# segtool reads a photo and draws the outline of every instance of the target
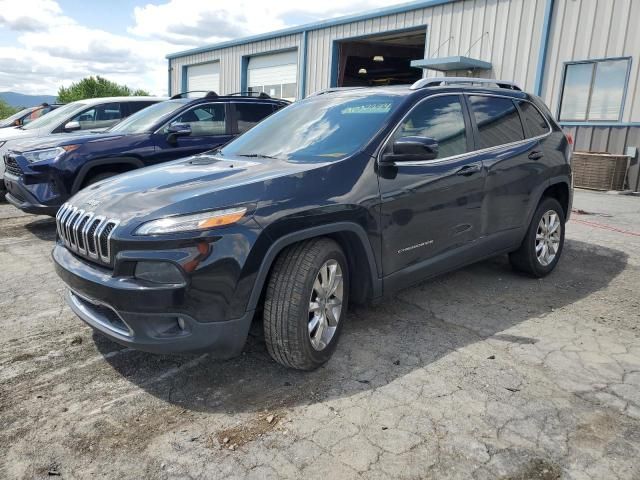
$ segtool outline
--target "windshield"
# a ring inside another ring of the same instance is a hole
[[[367,94],[348,92],[350,93],[320,95],[291,105],[264,120],[221,150],[222,155],[258,157],[269,157],[306,162],[315,161],[322,162],[344,158],[361,149],[381,128],[404,97],[387,93],[371,93]]]
[[[113,132],[129,134],[145,133],[150,131],[159,121],[168,116],[183,106],[187,102],[175,101],[164,101],[145,108],[123,120],[114,126],[108,131]]]
[[[56,109],[49,113],[37,119],[22,127],[25,130],[44,128],[50,128],[52,129],[56,127],[61,123],[65,121],[86,107],[84,103],[73,102]]]
[[[6,126],[13,125],[15,120],[19,119],[23,116],[28,114],[33,108],[27,108],[18,112],[13,115],[2,120],[0,120],[0,127],[4,127]]]

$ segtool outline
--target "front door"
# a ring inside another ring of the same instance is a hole
[[[469,119],[461,94],[437,95],[422,101],[405,117],[389,140],[383,151],[392,151],[394,140],[408,136],[433,137],[438,143],[438,155],[435,159],[407,163],[397,162],[394,166],[379,167],[379,183],[381,196],[382,246],[383,275],[387,276],[408,267],[420,268],[420,263],[430,260],[471,242],[480,236],[481,209],[484,192],[485,172],[482,164],[470,152],[473,144]]]
[[[228,119],[226,103],[209,103],[196,105],[172,120],[154,135],[154,142],[158,149],[150,163],[158,163],[185,157],[193,155],[222,146],[233,138]],[[191,128],[191,135],[176,138],[173,142],[169,141],[167,128],[174,123],[188,124]]]

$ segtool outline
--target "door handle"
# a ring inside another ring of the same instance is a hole
[[[544,157],[544,153],[540,151],[535,150],[531,152],[530,152],[528,156],[529,159],[534,160],[538,160]]]
[[[472,165],[467,165],[460,168],[456,173],[456,175],[463,176],[470,176],[481,171],[481,166],[478,164],[470,164]]]

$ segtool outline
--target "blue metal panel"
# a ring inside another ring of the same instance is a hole
[[[552,18],[554,0],[547,0],[545,8],[543,26],[541,38],[541,44],[539,52],[538,61],[534,85],[534,93],[539,96],[541,95],[544,75],[544,69],[546,62],[550,29]]]
[[[330,81],[329,85],[331,89],[337,87],[338,79],[339,54],[339,41],[335,39],[332,43],[331,56],[331,62]]]
[[[170,97],[171,97],[172,93],[171,92],[172,88],[171,81],[172,80],[171,77],[172,70],[171,61],[172,60],[168,59],[168,85],[167,96]]]
[[[241,78],[240,85],[241,83],[240,92],[247,92],[248,90],[247,83],[248,85],[248,68],[249,60],[250,56],[241,56]]]
[[[186,65],[182,66],[181,77],[181,92],[185,92],[188,90],[187,71],[188,67],[189,66]]]
[[[448,72],[446,71],[451,71],[473,69],[483,69],[488,70],[492,68],[492,63],[464,56],[449,56],[451,57],[431,58],[411,61],[411,67],[420,68]]]
[[[421,9],[455,2],[460,0],[420,0],[399,5],[372,10],[362,14],[346,16],[328,20],[307,24],[302,26],[289,28],[267,33],[243,38],[174,53],[166,55],[167,59],[186,56],[254,42],[267,40],[288,35],[298,34],[307,31],[317,30],[329,27],[351,23],[389,15],[408,12]]]
[[[299,63],[298,67],[299,75],[299,89],[298,98],[301,99],[305,98],[306,94],[307,60],[307,49],[308,31],[305,30],[302,34],[301,49],[301,54]]]

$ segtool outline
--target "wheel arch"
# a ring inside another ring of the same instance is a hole
[[[276,258],[288,247],[296,243],[318,237],[325,237],[333,239],[341,246],[347,259],[350,274],[351,286],[350,298],[357,303],[362,303],[371,298],[379,297],[382,292],[382,281],[378,277],[374,253],[366,233],[360,225],[352,222],[339,222],[312,227],[284,235],[274,241],[267,251],[261,264],[248,302],[247,310],[252,310],[257,308],[261,299],[268,279]]]
[[[124,170],[116,170],[122,173],[131,170],[144,167],[144,163],[140,159],[132,157],[121,157],[117,158],[110,158],[94,160],[83,164],[75,178],[72,187],[72,195],[78,192],[86,180],[92,175],[104,171],[108,171],[109,167],[113,167],[117,169],[127,168]]]

